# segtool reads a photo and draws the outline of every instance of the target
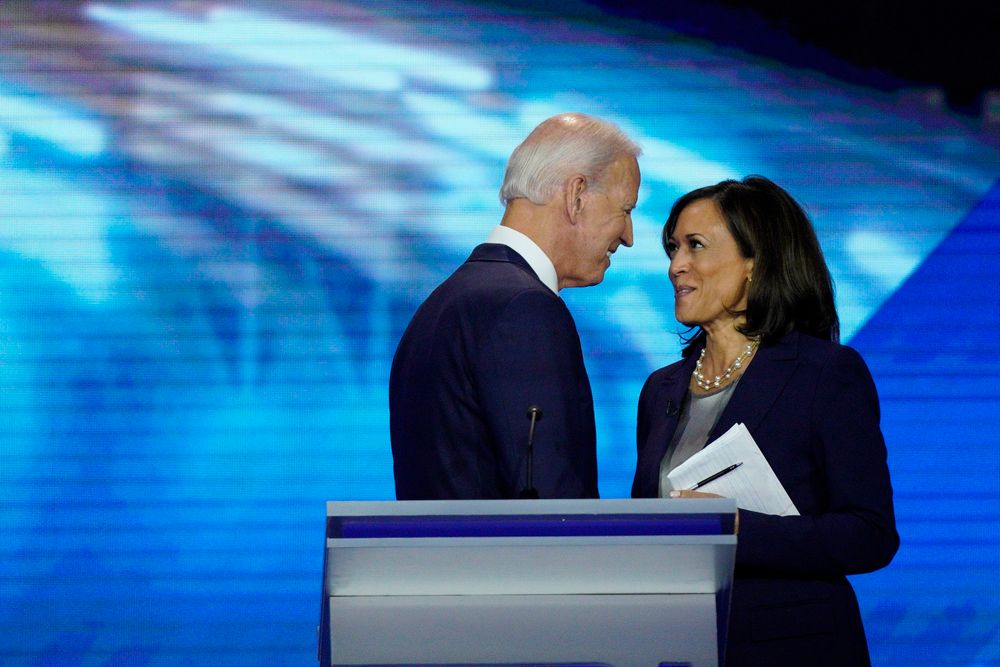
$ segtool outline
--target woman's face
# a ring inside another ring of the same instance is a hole
[[[753,260],[742,256],[715,202],[710,199],[698,199],[687,205],[681,212],[673,233],[668,240],[667,249],[670,260],[669,275],[675,290],[675,317],[687,326],[699,325],[710,334],[725,326],[735,326],[737,320],[727,310],[745,310],[747,297],[747,282],[753,270]]]

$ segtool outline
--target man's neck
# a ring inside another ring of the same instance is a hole
[[[500,224],[490,234],[487,241],[491,243],[498,243],[508,246],[516,252],[525,260],[542,283],[557,295],[560,287],[555,267],[550,257],[530,237],[511,227]]]
[[[564,231],[560,229],[552,203],[539,205],[522,198],[509,201],[500,224],[515,230],[525,235],[541,249],[553,264],[558,274],[560,265],[562,245],[559,240]]]

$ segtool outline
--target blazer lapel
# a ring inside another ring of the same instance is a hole
[[[799,333],[792,332],[771,346],[763,346],[758,349],[755,357],[740,380],[729,402],[709,436],[708,442],[712,442],[737,423],[743,423],[747,428],[752,433],[768,413],[795,369],[798,352]]]
[[[649,421],[650,432],[645,436],[645,446],[641,453],[641,457],[637,464],[637,473],[639,477],[635,488],[641,489],[641,497],[656,497],[659,486],[659,473],[660,463],[667,450],[677,428],[681,410],[688,387],[689,380],[698,356],[698,349],[660,380],[650,406],[657,413],[650,416]]]

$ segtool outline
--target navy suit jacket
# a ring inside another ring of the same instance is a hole
[[[392,364],[389,391],[391,437],[397,500],[515,498],[526,486],[526,452],[529,424],[527,409],[536,404],[543,413],[535,429],[533,479],[540,498],[597,498],[597,465],[593,401],[577,330],[565,303],[539,280],[525,260],[511,248],[498,244],[479,245],[465,263],[429,296],[417,311],[403,335]]]
[[[898,547],[886,450],[880,427],[878,399],[870,372],[858,353],[849,347],[792,332],[775,344],[760,346],[709,437],[709,443],[740,421],[745,424],[801,514],[784,518],[741,510],[726,665],[869,665],[867,645],[856,599],[845,575],[872,571],[888,564]],[[632,491],[633,497],[657,497],[660,462],[673,436],[699,349],[683,360],[653,373],[641,391],[638,420],[638,462]]]

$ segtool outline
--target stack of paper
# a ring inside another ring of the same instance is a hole
[[[690,489],[700,482],[736,464],[741,464],[731,471],[701,486],[697,490],[735,499],[739,508],[769,514],[786,516],[800,514],[744,424],[738,423],[717,439],[692,456],[668,474],[668,482],[672,490],[683,490]]]

